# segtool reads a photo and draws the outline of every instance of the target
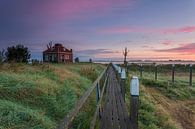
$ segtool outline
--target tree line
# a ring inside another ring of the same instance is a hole
[[[19,44],[15,46],[7,47],[6,51],[4,48],[1,52],[0,50],[0,63],[7,62],[11,62],[24,63],[28,63],[29,58],[30,60],[31,55],[29,50],[28,47],[23,46],[25,45]]]

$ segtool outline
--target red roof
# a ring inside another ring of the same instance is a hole
[[[51,47],[47,46],[47,50],[46,50],[42,53],[53,52],[58,52],[58,48],[59,50],[59,52],[72,52],[72,49],[68,49],[63,46],[62,44],[58,43],[55,44],[55,45]]]

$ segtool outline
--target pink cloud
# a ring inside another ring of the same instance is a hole
[[[41,15],[45,15],[43,16],[51,18],[51,20],[63,19],[67,19],[88,17],[90,13],[96,13],[90,16],[97,15],[104,15],[110,12],[113,12],[111,11],[118,8],[116,7],[122,8],[127,6],[130,7],[134,5],[135,4],[135,0],[76,0],[78,1],[72,0],[48,0],[47,2],[37,5],[37,12]]]
[[[173,45],[175,43],[172,41],[167,40],[167,41],[162,42],[161,44],[165,45],[166,46]]]
[[[183,53],[184,54],[195,55],[195,43],[188,43],[190,44],[186,44],[182,46],[174,48],[167,49],[155,50],[157,52],[164,52],[177,53],[181,53],[179,54]]]
[[[195,26],[186,26],[178,28],[163,28],[157,29],[151,28],[135,27],[131,27],[125,26],[127,27],[122,26],[124,27],[119,27],[105,28],[98,30],[98,33],[107,34],[113,34],[117,33],[115,34],[119,33],[117,34],[130,33],[150,33],[165,34],[170,34],[185,33],[190,33],[195,32]]]
[[[108,34],[121,33],[121,34],[124,33],[139,33],[139,32],[143,33],[147,33],[152,32],[151,30],[143,28],[135,27],[114,27],[112,28],[107,28],[99,30],[98,31],[99,33]]]
[[[164,29],[163,31],[163,29],[159,31],[165,34],[167,34],[174,33],[172,34],[179,33],[188,33],[195,32],[195,26],[185,26],[187,27],[176,28]]]

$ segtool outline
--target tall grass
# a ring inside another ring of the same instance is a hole
[[[58,123],[73,107],[75,103],[89,87],[93,80],[91,79],[80,72],[85,67],[91,67],[96,70],[92,73],[97,75],[102,71],[104,67],[100,65],[94,64],[66,64],[68,65],[60,64],[39,64],[35,65],[19,64],[2,64],[0,70],[0,111],[1,109],[0,118],[0,128],[5,129],[9,128],[28,129],[51,129],[55,128]]]
[[[129,73],[132,75],[130,76],[134,75],[138,76],[142,84],[143,84],[146,86],[154,87],[159,89],[163,94],[172,99],[178,99],[182,100],[189,99],[194,99],[195,97],[195,66],[193,66],[193,81],[192,86],[189,86],[189,66],[187,65],[176,65],[175,68],[175,81],[173,85],[172,80],[172,66],[170,65],[162,65],[158,66],[158,77],[156,81],[154,71],[155,70],[154,65],[143,65],[143,73],[141,78],[140,75],[139,66],[134,65],[130,65],[132,66],[129,66]]]

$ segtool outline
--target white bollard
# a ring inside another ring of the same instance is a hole
[[[134,76],[131,78],[130,87],[130,92],[131,96],[139,96],[139,82],[138,77]]]
[[[134,129],[138,129],[138,111],[139,95],[139,82],[138,77],[134,76],[131,78],[130,86],[130,90],[131,100],[130,105],[131,103],[130,108],[130,115],[131,113],[130,118],[132,124],[132,128]]]
[[[125,68],[123,68],[121,72],[121,93],[124,100],[125,102],[125,87],[126,73]]]

